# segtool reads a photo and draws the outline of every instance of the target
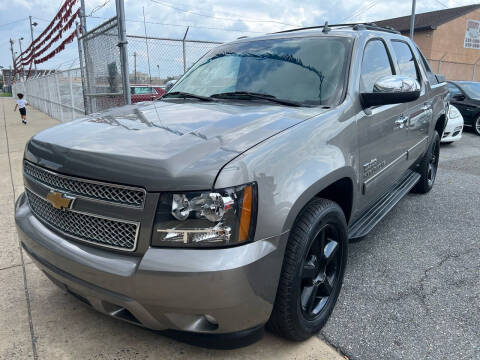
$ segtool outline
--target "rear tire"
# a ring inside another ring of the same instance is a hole
[[[480,116],[478,116],[475,120],[473,124],[473,129],[476,134],[480,136]]]
[[[328,319],[335,305],[342,285],[348,250],[348,243],[347,226],[344,214],[339,205],[332,201],[324,199],[314,199],[303,209],[291,231],[286,249],[274,307],[267,327],[279,335],[294,341],[301,341],[307,339],[320,330]]]
[[[438,164],[440,152],[440,138],[439,134],[435,131],[431,144],[430,144],[427,152],[421,161],[418,165],[417,171],[420,173],[421,177],[415,186],[413,187],[412,192],[417,193],[423,194],[428,193],[432,189],[435,182],[438,168]]]

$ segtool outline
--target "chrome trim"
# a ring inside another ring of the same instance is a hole
[[[121,207],[127,207],[139,209],[143,209],[145,204],[147,194],[145,189],[141,188],[98,181],[66,175],[55,172],[42,167],[35,164],[25,159],[24,162],[28,162],[29,165],[46,172],[54,176],[57,176],[65,179],[69,179],[75,181],[88,183],[97,185],[115,187],[115,188],[129,190],[142,192],[144,194],[144,198],[141,205],[137,205],[125,204],[112,201],[108,200],[99,199],[92,197],[87,196],[66,190],[62,190],[45,183],[26,173],[23,168],[23,175],[28,177],[33,181],[41,184],[47,187],[56,191],[67,193],[78,198],[86,199],[92,201],[114,205]]]
[[[119,247],[86,240],[77,236],[67,233],[62,230],[57,228],[53,225],[45,220],[44,220],[38,215],[37,215],[29,204],[29,207],[31,211],[39,221],[54,229],[55,232],[58,232],[67,237],[69,237],[79,241],[87,243],[103,248],[109,248],[114,249],[119,251],[130,252],[135,251],[137,246],[141,223],[133,221],[115,218],[100,215],[71,209],[66,209],[63,211],[68,211],[92,217],[129,224],[136,225],[136,230],[134,242],[133,247],[129,249]],[[48,202],[45,198],[37,193],[27,186],[24,188],[40,198]],[[29,203],[28,195],[26,195],[27,200]]]
[[[407,152],[405,152],[381,169],[371,177],[365,181],[363,182],[362,191],[365,195],[368,189],[368,185],[378,178],[380,176],[386,172],[389,169],[395,165],[400,161],[403,160],[401,159],[407,160]]]
[[[424,138],[414,145],[407,150],[407,161],[410,157],[410,155],[413,150],[423,143],[428,140],[428,136],[425,136]]]

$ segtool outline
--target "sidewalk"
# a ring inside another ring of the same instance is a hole
[[[14,198],[18,197],[23,190],[21,163],[25,144],[34,133],[59,123],[33,108],[27,108],[28,126],[22,125],[18,111],[13,113],[14,100],[0,98],[0,292],[0,359],[161,359],[223,359],[344,359],[338,353],[317,338],[301,343],[288,342],[268,333],[260,342],[245,348],[229,351],[209,350],[187,345],[133,325],[127,324],[95,312],[55,286],[32,264],[30,259],[19,247],[13,217]]]

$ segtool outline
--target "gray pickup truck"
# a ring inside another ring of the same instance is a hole
[[[52,281],[101,313],[148,328],[235,337],[259,333],[266,323],[274,332],[293,340],[303,340],[318,332],[330,316],[340,291],[347,259],[348,241],[364,237],[407,192],[427,193],[434,185],[439,157],[439,141],[446,122],[447,86],[441,77],[434,74],[415,43],[395,31],[370,24],[359,24],[298,29],[225,43],[206,54],[160,100],[120,107],[47,129],[34,136],[26,146],[23,164],[25,190],[16,203],[15,216],[22,247]]]

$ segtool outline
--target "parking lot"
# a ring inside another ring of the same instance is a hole
[[[480,351],[480,155],[480,137],[467,131],[460,142],[442,146],[438,176],[433,190],[427,195],[410,194],[399,203],[366,238],[360,242],[351,244],[344,286],[332,316],[320,335],[353,359],[480,359]]]
[[[479,208],[480,200],[480,138],[467,132],[461,142],[441,147],[440,167],[436,185],[428,195],[409,195],[362,241],[351,244],[346,276],[340,298],[331,318],[318,337],[299,344],[287,342],[267,333],[264,339],[255,345],[232,351],[208,350],[187,345],[149,331],[100,315],[54,286],[19,249],[13,218],[13,199],[22,192],[21,160],[26,140],[35,133],[58,122],[37,111],[29,109],[31,122],[22,127],[17,113],[13,113],[13,100],[1,99],[0,104],[1,129],[0,134],[0,244],[0,359],[21,359],[28,358],[51,359],[76,358],[89,359],[190,359],[194,358],[209,359],[223,358],[236,359],[342,359],[341,355],[324,343],[329,344],[351,359],[480,359],[480,242]]]

